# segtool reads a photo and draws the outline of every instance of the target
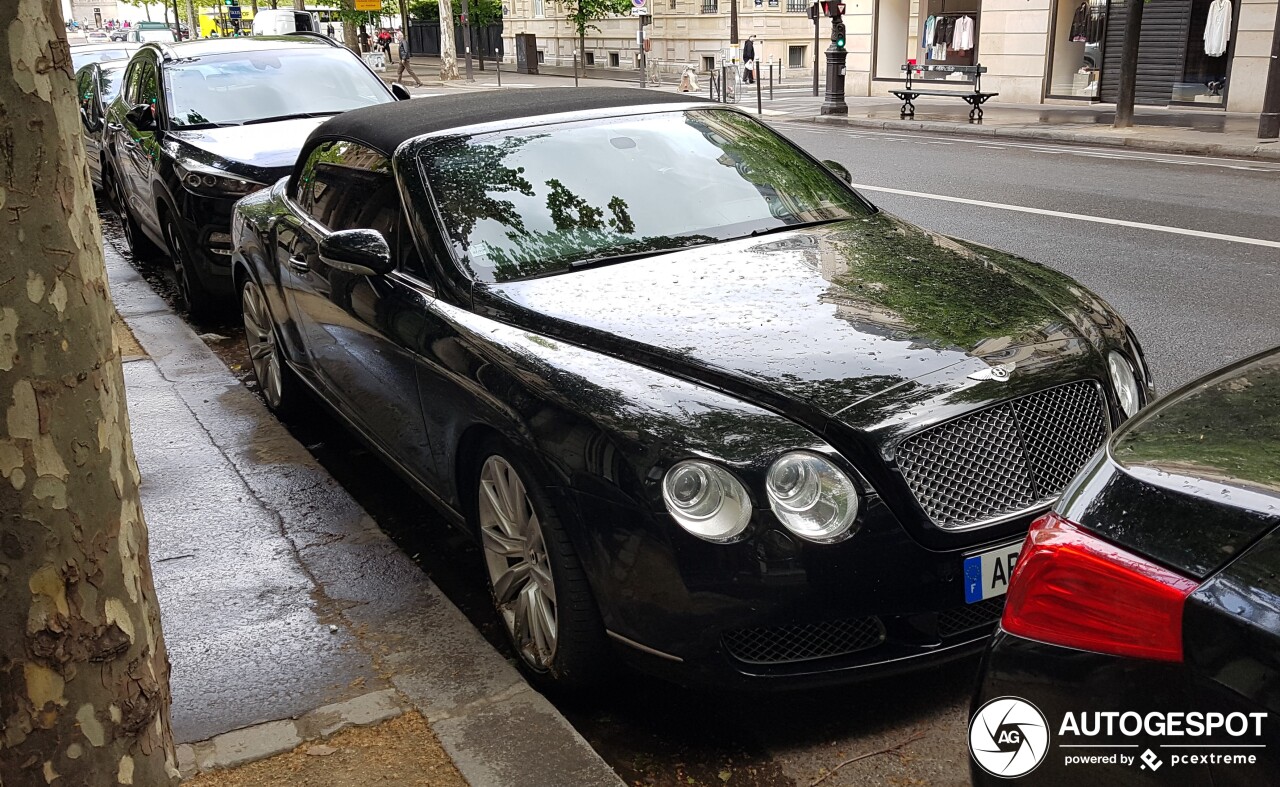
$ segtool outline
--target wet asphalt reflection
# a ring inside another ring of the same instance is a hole
[[[673,685],[622,669],[610,684],[588,697],[550,699],[629,785],[725,785],[749,787],[808,786],[846,760],[865,753],[880,752],[824,779],[822,785],[847,785],[880,782],[968,784],[962,728],[977,669],[976,660],[967,660],[919,675],[884,679],[839,689],[777,694],[699,691]],[[487,592],[480,549],[452,527],[318,403],[311,411],[283,423],[500,652],[515,662]],[[247,388],[259,394],[238,317],[198,323],[183,313],[196,332]],[[172,265],[164,258],[144,261],[131,259],[114,213],[101,213],[104,238],[124,255],[158,294],[180,313]],[[920,733],[923,737],[900,750],[882,752]]]

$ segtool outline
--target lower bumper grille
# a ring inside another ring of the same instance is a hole
[[[885,640],[885,630],[878,617],[865,618],[776,627],[743,628],[730,631],[723,636],[722,642],[727,652],[738,661],[753,664],[781,664],[808,661],[853,653],[877,646]]]
[[[935,524],[944,529],[964,529],[1052,501],[1101,445],[1108,434],[1108,419],[1099,385],[1091,381],[1081,381],[1051,388],[992,406],[943,423],[906,438],[897,450],[897,464],[914,496]]]
[[[1001,596],[939,613],[938,618],[939,635],[944,638],[992,625],[1001,618],[1005,602],[1005,596]]]

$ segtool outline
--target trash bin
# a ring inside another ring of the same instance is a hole
[[[518,73],[527,74],[538,74],[538,56],[536,35],[531,33],[515,34],[516,69]]]

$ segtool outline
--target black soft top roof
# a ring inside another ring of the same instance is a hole
[[[338,138],[361,142],[390,156],[403,141],[421,135],[474,125],[519,119],[534,116],[643,105],[706,102],[705,99],[659,91],[624,88],[589,87],[581,88],[556,88],[497,90],[400,101],[352,110],[327,120],[313,131],[304,149],[309,148],[315,140]]]

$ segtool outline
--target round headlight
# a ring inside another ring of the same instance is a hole
[[[827,459],[814,454],[794,452],[782,456],[771,466],[766,479],[766,491],[775,514],[787,529],[805,539],[822,543],[838,540],[848,533],[856,520],[859,504],[857,489],[847,475]]]
[[[1107,357],[1109,374],[1116,393],[1117,399],[1126,417],[1132,417],[1141,406],[1141,394],[1131,366],[1127,359],[1117,351],[1111,351]]]
[[[752,508],[744,486],[727,471],[712,463],[695,460],[686,460],[678,463],[668,470],[663,480],[663,498],[669,513],[687,531],[706,540],[720,542],[733,540],[745,530],[751,517]]]

